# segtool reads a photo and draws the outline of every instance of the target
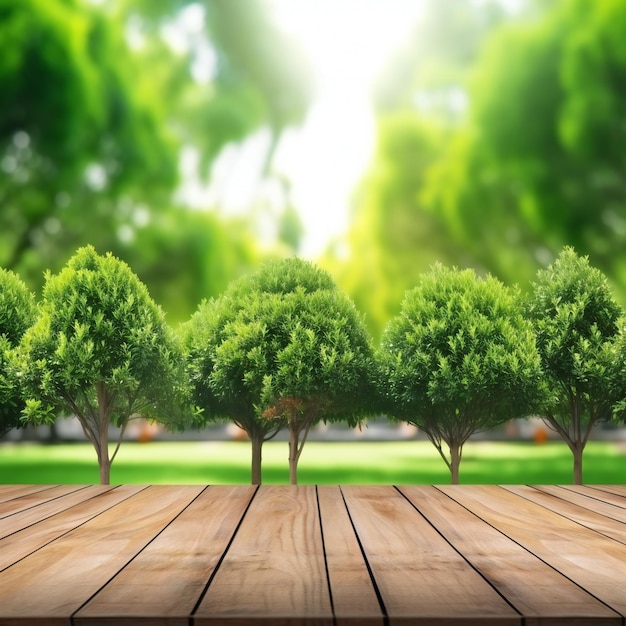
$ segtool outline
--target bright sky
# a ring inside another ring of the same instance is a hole
[[[291,181],[292,201],[300,213],[306,232],[301,254],[312,258],[322,252],[328,242],[346,231],[350,194],[370,163],[375,139],[375,129],[370,100],[371,87],[388,59],[407,38],[418,20],[422,4],[421,0],[271,0],[278,24],[301,44],[313,67],[316,90],[315,100],[303,127],[288,131],[276,155],[275,169]],[[248,210],[252,194],[258,194],[258,168],[267,139],[262,133],[245,142],[244,146],[226,150],[214,168],[215,183],[211,194],[231,213]],[[266,188],[265,193],[269,198],[278,191]]]
[[[293,183],[293,199],[307,228],[302,254],[313,256],[321,252],[330,239],[345,232],[348,222],[348,207],[351,193],[365,171],[371,159],[375,140],[375,127],[370,98],[371,88],[390,57],[409,36],[417,21],[422,3],[417,0],[274,0],[277,20],[304,48],[314,68],[316,84],[316,100],[304,127],[286,137],[281,151],[277,156],[277,167],[285,170]]]

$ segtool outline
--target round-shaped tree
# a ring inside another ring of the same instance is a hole
[[[35,298],[17,274],[9,270],[0,268],[0,437],[12,428],[19,427],[21,423],[21,412],[24,406],[21,396],[21,390],[11,366],[13,351],[20,341],[27,328],[35,321],[36,307]]]
[[[600,422],[610,420],[626,399],[626,343],[624,333],[623,311],[613,297],[607,280],[600,270],[591,267],[587,257],[579,257],[572,247],[565,247],[553,264],[539,271],[528,300],[527,313],[534,326],[548,393],[542,414],[548,425],[560,435],[572,452],[574,465],[574,482],[581,485],[583,478],[583,451],[593,428]]]
[[[348,297],[338,289],[328,274],[309,262],[294,258],[267,264],[256,273],[234,282],[220,299],[202,304],[187,327],[186,338],[189,371],[196,393],[196,401],[210,415],[225,415],[247,431],[253,445],[252,483],[261,483],[261,443],[285,425],[290,433],[289,453],[290,481],[296,484],[298,461],[311,426],[320,420],[356,422],[373,408],[371,376],[372,353],[371,342],[361,317]]]
[[[273,438],[284,425],[279,421],[271,422],[260,418],[256,408],[258,396],[258,382],[251,379],[250,367],[243,364],[233,380],[222,384],[223,377],[217,373],[228,367],[227,362],[243,357],[231,340],[223,347],[233,329],[245,303],[245,299],[234,294],[236,283],[232,283],[222,297],[203,301],[187,323],[181,326],[181,333],[187,373],[191,386],[194,403],[202,409],[202,419],[206,422],[228,419],[245,431],[251,441],[251,484],[261,484],[262,447],[264,442]],[[229,359],[228,350],[233,350],[233,356]],[[249,359],[255,359],[254,353],[249,355]],[[247,373],[244,379],[244,369]]]
[[[54,419],[59,412],[76,416],[97,452],[101,484],[110,482],[110,466],[118,450],[129,420],[136,417],[146,417],[174,424],[182,414],[185,380],[178,346],[161,310],[150,297],[146,288],[126,264],[109,254],[100,257],[91,245],[78,250],[58,275],[47,274],[38,320],[23,336],[19,351],[19,373],[27,395],[25,416],[36,423]],[[109,455],[109,428],[111,424],[121,428],[114,454]]]
[[[537,402],[540,373],[540,363],[531,326],[523,317],[516,293],[491,276],[481,279],[471,270],[449,269],[437,264],[429,273],[423,275],[419,285],[406,293],[399,314],[388,323],[383,336],[380,353],[382,393],[386,394],[389,412],[395,417],[416,425],[424,431],[450,469],[452,483],[458,482],[463,445],[473,433],[491,428],[512,418],[528,416]],[[448,446],[449,458],[443,448],[444,442]]]

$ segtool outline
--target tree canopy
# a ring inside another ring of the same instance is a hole
[[[79,246],[89,244],[111,251],[135,267],[151,289],[167,297],[161,304],[179,319],[186,318],[199,303],[198,293],[190,288],[173,297],[156,277],[171,274],[170,262],[185,269],[185,281],[201,285],[204,297],[217,294],[224,286],[223,280],[209,281],[205,267],[220,250],[228,260],[223,266],[229,280],[257,263],[258,247],[253,241],[252,228],[224,218],[213,206],[203,207],[204,218],[197,218],[179,196],[182,162],[198,164],[184,175],[205,183],[211,180],[211,166],[226,144],[242,141],[259,129],[268,128],[272,137],[265,161],[266,175],[271,169],[272,155],[285,129],[303,120],[312,94],[309,70],[295,42],[276,27],[262,0],[222,0],[149,2],[124,0],[96,3],[85,0],[0,0],[0,35],[6,51],[0,65],[0,265],[18,271],[29,287],[40,288],[44,269],[58,270]],[[192,222],[195,239],[206,249],[214,245],[216,250],[188,264]]]
[[[151,299],[146,288],[126,264],[109,254],[100,257],[92,246],[78,250],[62,271],[55,275],[48,273],[36,321],[25,333],[20,344],[18,372],[26,400],[25,418],[36,423],[54,420],[59,413],[76,416],[97,453],[102,484],[109,484],[110,468],[129,420],[138,417],[152,418],[174,425],[183,415],[187,398],[179,347],[165,321],[163,312]],[[109,457],[108,432],[110,424],[120,427],[119,441],[113,455]]]
[[[144,201],[152,203],[173,187],[177,179],[177,163],[161,108],[149,94],[137,89],[136,74],[140,72],[117,23],[95,7],[79,0],[42,2],[35,0],[3,0],[0,4],[0,33],[6,52],[0,64],[0,109],[3,113],[0,125],[0,155],[3,173],[0,183],[2,254],[0,261],[5,267],[23,269],[29,277],[34,264],[40,272],[60,250],[75,249],[75,242],[95,230],[101,240],[113,240],[125,217],[119,204],[122,198],[136,197],[139,189]],[[40,259],[33,258],[32,248]]]
[[[417,286],[406,293],[400,313],[389,322],[382,339],[381,358],[383,394],[387,396],[391,415],[420,427],[435,446],[450,470],[453,484],[457,482],[463,444],[477,431],[487,430],[512,418],[528,416],[539,403],[540,362],[531,325],[523,317],[520,301],[515,292],[491,276],[481,279],[471,270],[457,270],[438,265],[422,276]],[[449,456],[443,448],[444,444],[449,448]]]
[[[446,194],[449,198],[450,215],[462,225],[467,244],[479,258],[500,273],[513,277],[513,270],[520,262],[526,270],[516,280],[531,278],[528,273],[533,268],[523,259],[534,254],[537,267],[556,255],[564,244],[572,245],[583,254],[592,254],[599,267],[609,270],[624,288],[622,246],[624,231],[619,225],[625,213],[626,197],[619,172],[622,156],[618,156],[623,130],[614,125],[623,104],[617,85],[626,74],[625,42],[616,35],[626,21],[626,9],[622,3],[611,0],[590,6],[578,0],[564,0],[546,5],[540,12],[495,31],[486,43],[470,85],[471,102],[466,149],[463,160],[449,161],[438,186],[433,206],[440,207]],[[507,251],[484,225],[481,219],[488,207],[490,217],[511,243]],[[445,179],[453,186],[448,193],[442,188]]]
[[[593,427],[602,421],[608,421],[619,411],[626,395],[625,368],[624,312],[614,299],[605,276],[598,269],[591,266],[588,257],[578,256],[572,248],[565,248],[553,264],[539,271],[528,301],[528,315],[534,326],[542,362],[543,374],[548,393],[541,411],[548,423],[568,445],[574,457],[574,481],[581,485],[583,478],[583,452]]]
[[[14,350],[20,342],[23,335],[35,320],[36,303],[34,295],[28,289],[22,280],[13,272],[0,268],[0,438],[6,431],[21,425],[21,412],[24,407],[20,384],[14,370]]]
[[[353,304],[336,286],[328,274],[309,262],[293,258],[266,264],[258,271],[237,281],[216,301],[204,303],[193,317],[187,330],[190,372],[196,391],[198,404],[210,413],[228,417],[247,431],[253,443],[253,482],[260,482],[261,444],[285,425],[290,431],[290,480],[296,482],[297,464],[310,427],[319,420],[340,420],[355,424],[372,406],[371,368],[372,348],[362,320]]]
[[[41,287],[45,267],[57,272],[78,246],[90,243],[129,262],[175,321],[186,319],[202,298],[218,295],[229,280],[251,270],[268,255],[257,242],[261,219],[251,210],[242,220],[225,219],[218,187],[201,211],[190,210],[182,179],[195,189],[215,180],[215,164],[238,145],[264,144],[260,176],[280,178],[273,169],[274,155],[286,131],[304,121],[313,98],[312,71],[297,41],[274,20],[271,3],[260,0],[108,0],[0,0],[0,36],[6,47],[0,67],[0,264],[17,272],[32,290]],[[403,293],[436,261],[489,273],[505,281],[527,285],[567,244],[588,255],[615,285],[618,300],[626,299],[626,194],[623,179],[623,99],[620,91],[626,69],[623,32],[626,10],[620,0],[591,3],[582,0],[522,1],[428,0],[412,35],[385,66],[371,96],[377,120],[377,149],[354,196],[350,225],[344,241],[320,260],[361,308],[375,337],[398,310]],[[297,209],[285,192],[285,209],[275,230],[285,247],[271,249],[269,257],[297,249],[300,233]],[[181,290],[162,279],[182,271]],[[380,297],[366,298],[373,289]]]
[[[516,12],[497,3],[429,2],[421,23],[381,79],[376,96],[378,111],[377,151],[354,200],[353,217],[346,241],[351,254],[324,260],[357,303],[372,288],[382,295],[379,301],[363,304],[374,333],[380,334],[385,317],[398,311],[401,293],[414,284],[415,276],[437,261],[488,272],[505,281],[526,285],[568,244],[590,257],[615,285],[619,299],[626,299],[626,277],[624,247],[626,212],[623,160],[623,100],[620,86],[626,75],[626,46],[620,34],[626,22],[626,5],[618,0],[592,4],[580,0],[526,1]]]

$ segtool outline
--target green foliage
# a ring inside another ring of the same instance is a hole
[[[466,235],[463,242],[488,268],[509,279],[527,280],[529,251],[534,254],[537,267],[567,244],[592,255],[600,267],[615,276],[623,290],[625,283],[623,248],[626,195],[622,175],[624,130],[614,124],[624,113],[620,86],[626,74],[626,46],[619,34],[626,19],[626,4],[611,0],[591,5],[577,0],[565,0],[547,5],[530,18],[497,30],[484,46],[470,85],[471,107],[468,126],[470,138],[456,177],[452,181],[452,189],[445,190],[445,176],[432,184],[439,186],[433,197],[434,207],[442,207],[444,194],[453,197],[452,221],[457,219]],[[504,233],[511,245],[506,248],[493,232]],[[485,227],[484,218],[488,211],[490,227]],[[515,267],[525,268],[517,276]]]
[[[19,272],[30,287],[41,288],[44,268],[57,273],[76,248],[87,243],[110,251],[133,266],[163,307],[177,320],[187,319],[202,297],[219,294],[230,280],[257,263],[257,248],[248,238],[249,225],[242,227],[213,210],[208,216],[191,213],[176,200],[181,149],[197,158],[198,165],[191,177],[209,183],[212,164],[227,144],[242,141],[261,128],[269,129],[273,143],[266,156],[267,168],[284,129],[303,120],[311,96],[310,73],[294,42],[273,23],[264,4],[258,0],[153,1],[113,0],[97,4],[88,0],[0,0],[0,35],[5,51],[0,65],[0,264]],[[190,14],[196,20],[182,48],[170,44],[166,33],[188,29]],[[223,255],[221,270],[207,271],[215,256]],[[182,275],[183,291],[171,276]]]
[[[0,156],[5,174],[0,182],[0,238],[3,244],[0,259],[6,267],[19,267],[24,277],[33,279],[64,250],[72,249],[88,236],[110,243],[117,237],[116,229],[125,222],[118,203],[122,197],[142,197],[145,201],[152,202],[170,192],[177,180],[177,162],[159,103],[135,87],[139,71],[124,39],[121,24],[92,5],[77,1],[1,0],[0,5],[0,34],[6,53],[0,63]],[[30,249],[34,244],[41,258],[38,262],[31,256]]]
[[[206,4],[209,36],[218,53],[218,81],[229,84],[248,83],[261,97],[265,107],[264,117],[269,123],[270,128],[279,133],[284,127],[303,121],[311,96],[310,71],[304,58],[294,41],[272,24],[262,4],[258,1],[240,0],[208,0]]]
[[[108,479],[108,424],[125,428],[131,418],[141,416],[156,419],[174,425],[182,413],[182,402],[185,397],[185,382],[180,362],[179,349],[160,309],[151,299],[146,288],[125,264],[111,255],[99,256],[92,246],[77,251],[59,275],[47,275],[38,320],[24,335],[20,350],[20,377],[27,397],[25,417],[35,423],[54,419],[59,412],[76,415],[98,454],[103,482]]]
[[[355,197],[351,223],[345,242],[350,254],[329,252],[323,263],[333,271],[339,283],[365,313],[371,332],[379,338],[388,320],[398,313],[403,295],[434,262],[441,261],[451,265],[475,267],[479,271],[496,270],[498,275],[505,276],[500,267],[483,261],[483,244],[474,248],[471,235],[457,213],[457,179],[465,177],[458,170],[465,162],[468,80],[487,36],[511,18],[498,2],[472,2],[468,0],[432,0],[424,3],[424,14],[406,43],[401,44],[378,80],[374,96],[377,113],[377,145],[372,165],[366,173]],[[482,216],[471,224],[483,233],[491,232],[500,254],[507,254],[506,231],[493,224],[488,205],[483,198],[475,208]],[[379,295],[374,299],[369,297],[373,291]]]
[[[19,277],[13,272],[0,268],[0,437],[9,429],[20,426],[21,412],[24,406],[21,396],[20,385],[14,370],[14,350],[29,326],[34,322],[36,305],[34,296]]]
[[[338,282],[365,314],[370,330],[376,338],[381,336],[384,326],[393,315],[397,314],[404,292],[416,283],[420,275],[430,267],[434,260],[442,256],[465,264],[467,260],[450,235],[442,217],[429,212],[420,196],[429,174],[429,170],[440,154],[447,137],[446,128],[431,119],[406,112],[388,113],[378,120],[378,142],[375,164],[362,182],[357,197],[357,206],[347,238],[350,254],[348,258],[333,259],[331,255],[324,260],[325,265],[331,269]]]
[[[295,258],[264,265],[259,271],[232,284],[220,299],[203,303],[185,331],[190,376],[196,391],[197,402],[211,415],[225,415],[247,431],[253,441],[261,435],[264,440],[286,425],[298,433],[307,431],[318,420],[344,420],[354,423],[370,407],[369,370],[372,356],[370,343],[362,321],[351,301],[337,288],[328,274],[310,263]]]
[[[149,227],[138,229],[132,241],[113,248],[114,254],[128,263],[147,286],[153,298],[165,307],[170,325],[186,321],[204,298],[216,297],[224,291],[232,280],[252,271],[258,264],[261,254],[245,219],[220,219],[215,213],[182,209],[161,214],[152,218]]]
[[[599,422],[609,420],[620,408],[626,395],[625,368],[626,359],[623,311],[614,299],[606,278],[599,270],[590,266],[588,258],[578,256],[572,247],[566,247],[550,267],[538,272],[528,304],[528,315],[534,325],[545,378],[549,392],[543,412],[550,424],[571,448],[575,459],[575,481],[582,482],[582,454],[592,428]]]
[[[16,346],[27,329],[33,322],[35,318],[35,296],[28,289],[19,276],[12,271],[0,268],[0,335],[4,336],[11,346]]]
[[[616,0],[591,3],[580,0],[524,3],[519,11],[503,10],[492,3],[428,2],[423,19],[382,78],[377,92],[378,116],[378,148],[355,202],[354,216],[346,242],[353,257],[338,276],[340,284],[366,313],[375,333],[397,311],[403,290],[415,283],[416,275],[436,261],[488,272],[506,282],[528,285],[538,270],[552,261],[564,245],[573,245],[580,253],[589,254],[617,288],[620,301],[626,293],[626,187],[624,177],[624,127],[615,121],[624,118],[623,86],[626,75],[626,3]],[[374,290],[382,296],[369,304],[364,295]],[[403,139],[405,150],[389,148]]]
[[[269,354],[274,356],[274,361],[266,371],[261,392],[261,407],[273,408],[284,398],[298,398],[314,412],[314,422],[321,418],[332,421],[343,420],[354,426],[362,413],[367,410],[369,375],[368,366],[371,359],[370,347],[360,319],[348,298],[335,290],[320,290],[311,294],[298,290],[283,300],[270,314],[269,319],[276,318],[278,330]]]
[[[385,387],[392,415],[416,425],[424,430],[450,468],[453,481],[457,482],[462,446],[473,433],[491,428],[515,417],[525,417],[531,413],[537,401],[540,372],[539,359],[531,326],[523,317],[516,293],[491,276],[480,280],[472,270],[461,271],[437,265],[404,298],[400,314],[390,321],[383,336],[381,351],[382,383]],[[446,443],[450,451],[450,461],[443,453],[442,442]]]

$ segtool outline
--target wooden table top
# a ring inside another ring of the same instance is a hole
[[[153,486],[0,485],[0,624],[112,624],[181,624],[366,624],[496,626],[626,624],[626,486],[317,486]]]

